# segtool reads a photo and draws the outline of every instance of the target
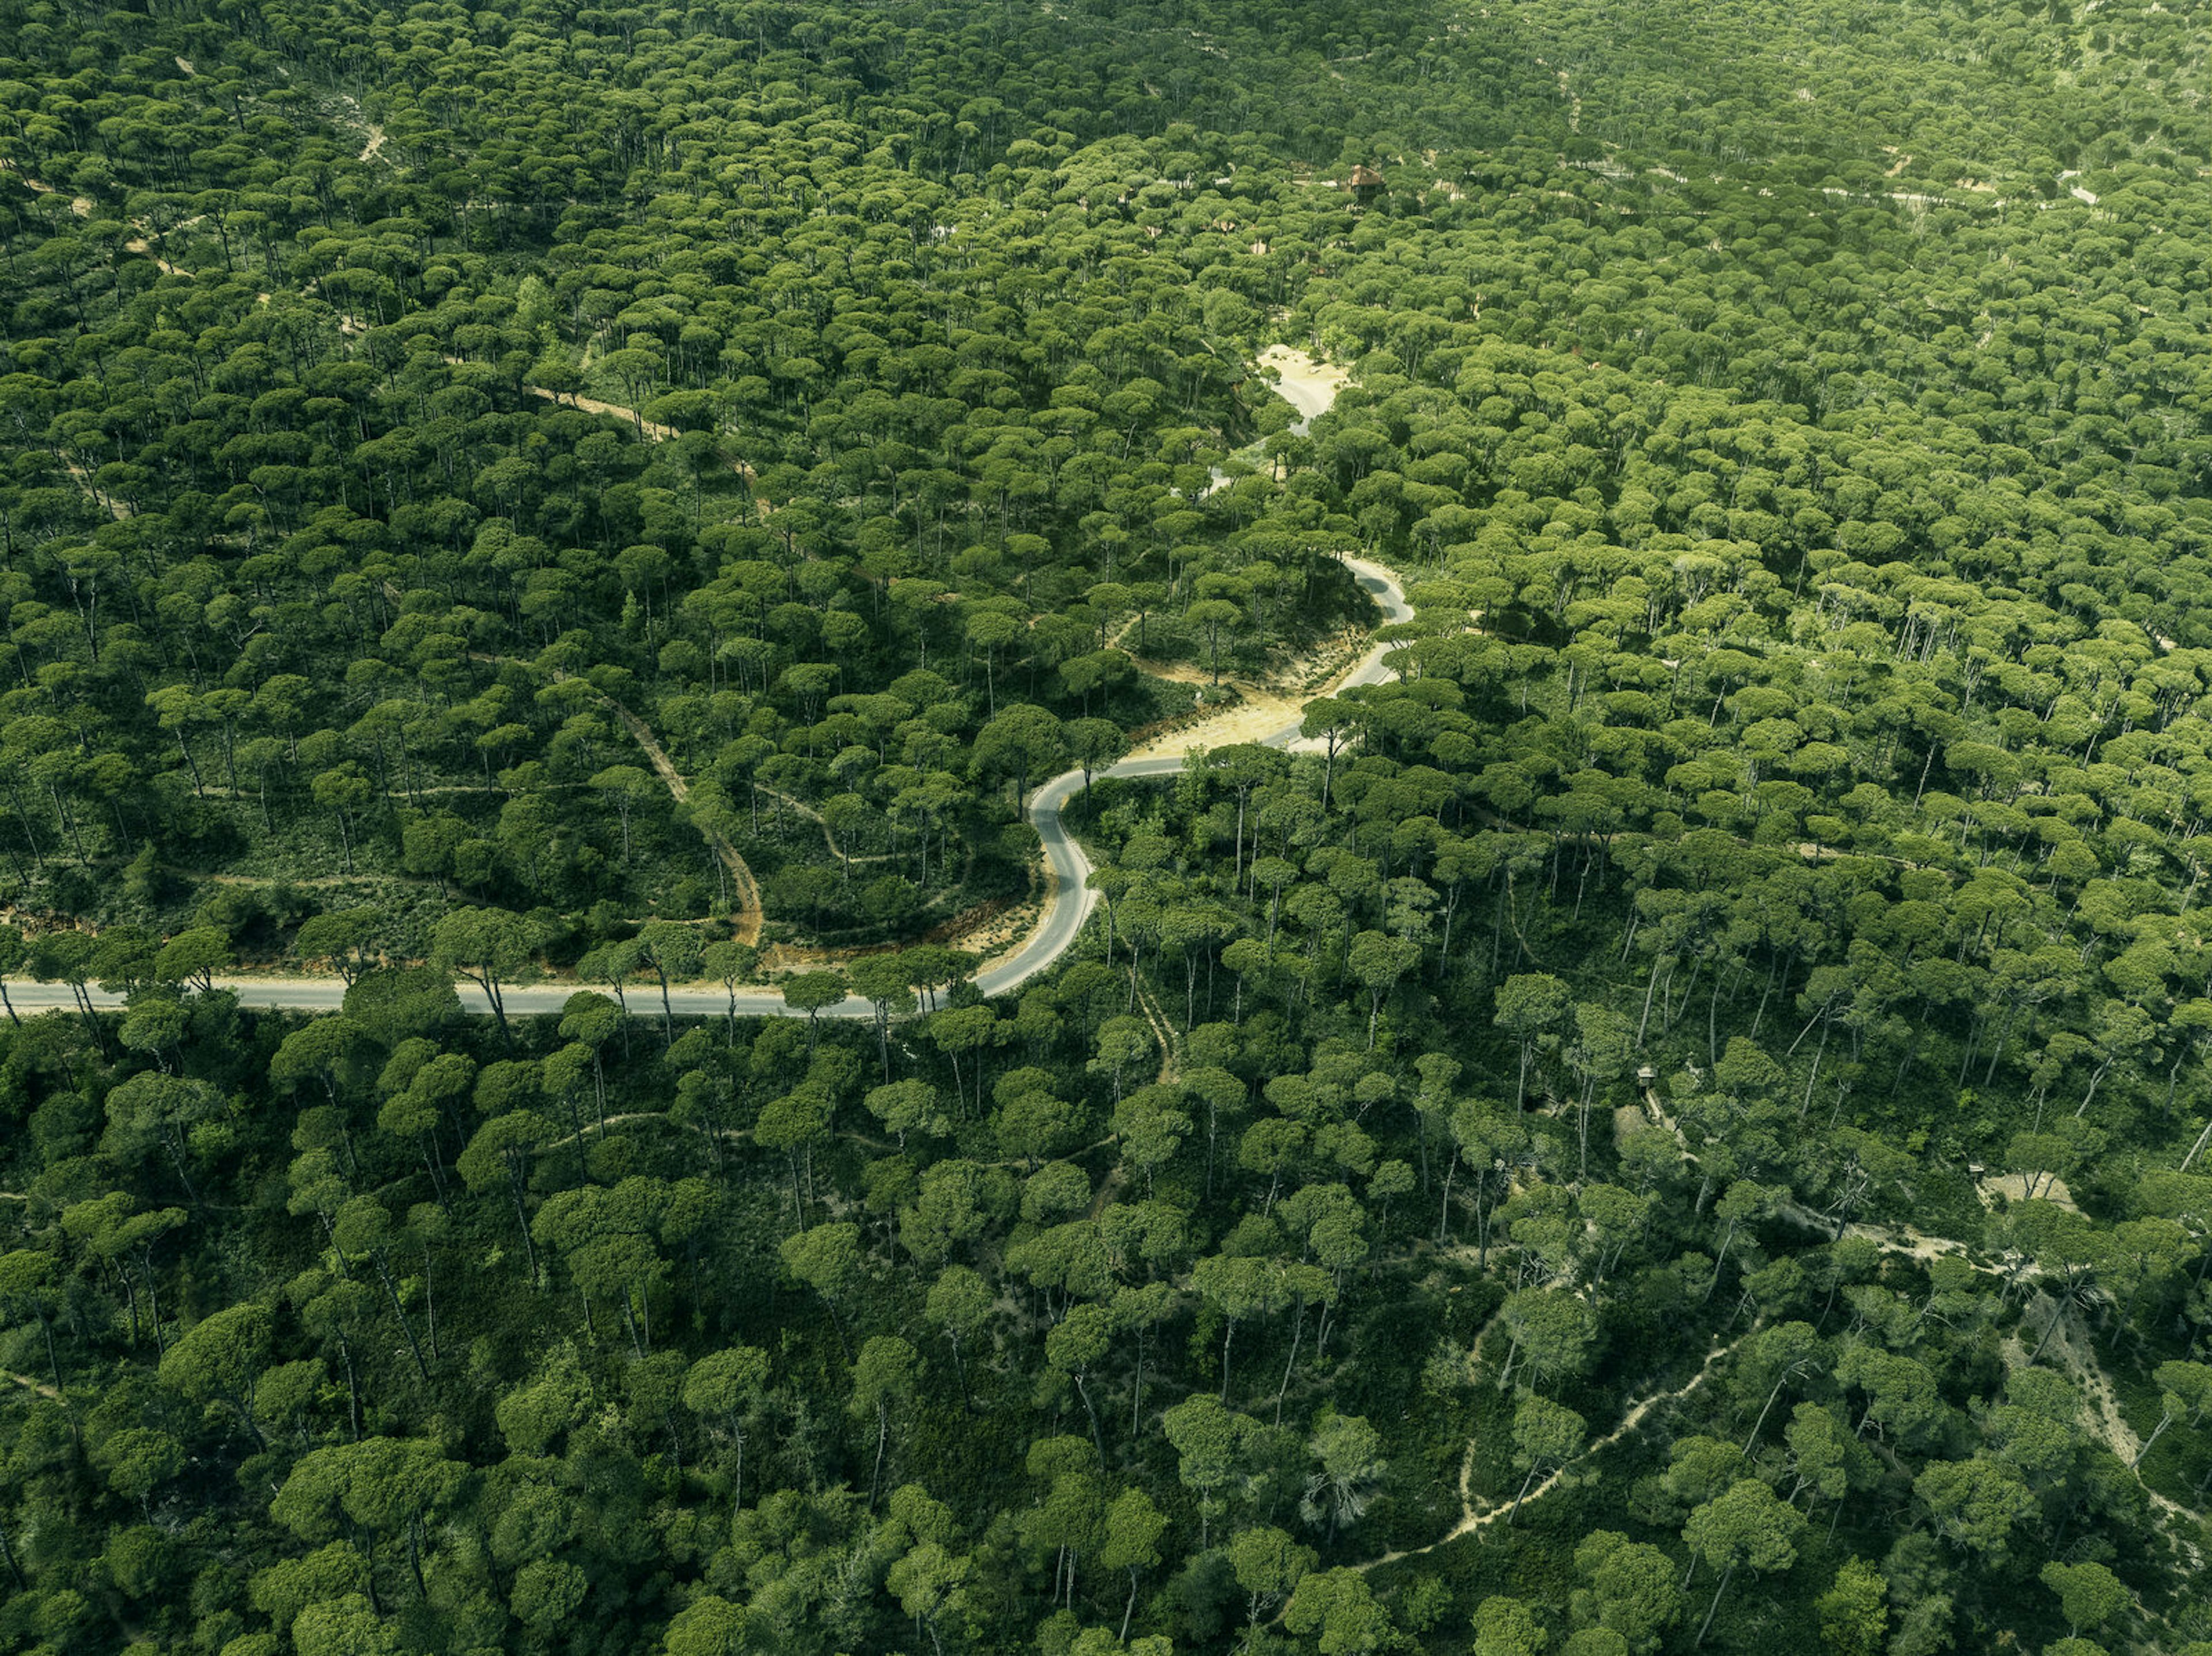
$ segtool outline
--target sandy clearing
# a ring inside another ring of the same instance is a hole
[[[173,276],[186,276],[192,273],[182,270],[152,252],[149,242],[143,236],[131,238],[123,244],[124,251],[149,258],[164,275]]]
[[[1306,667],[1304,688],[1294,689],[1225,679],[1238,691],[1240,701],[1195,723],[1162,734],[1132,749],[1130,761],[1182,757],[1193,749],[1265,741],[1301,721],[1307,703],[1335,692],[1362,664],[1357,650],[1367,634],[1364,628],[1334,641],[1323,655],[1326,661],[1344,650],[1350,656],[1339,669]],[[1344,367],[1319,361],[1307,352],[1278,343],[1261,352],[1258,362],[1278,372],[1278,391],[1303,416],[1291,429],[1303,434],[1313,419],[1328,411],[1352,375]],[[1187,664],[1139,663],[1152,675],[1200,687],[1214,682],[1211,671]],[[1217,470],[1207,493],[1227,480]],[[1200,701],[1194,687],[1194,706]]]
[[[1297,434],[1304,434],[1313,419],[1328,411],[1351,376],[1348,370],[1337,365],[1322,363],[1306,352],[1278,343],[1262,352],[1258,360],[1261,366],[1275,369],[1279,375],[1278,391],[1301,414],[1301,419],[1290,428]]]
[[[1261,742],[1302,721],[1307,703],[1334,693],[1360,664],[1360,652],[1370,637],[1370,628],[1361,628],[1334,637],[1318,652],[1321,665],[1310,659],[1292,664],[1285,676],[1303,680],[1301,685],[1258,684],[1226,677],[1221,682],[1237,691],[1240,701],[1195,722],[1165,732],[1133,748],[1128,759],[1180,758],[1194,749]],[[1186,663],[1160,663],[1139,659],[1139,668],[1151,676],[1194,685],[1194,706],[1199,706],[1201,689],[1213,682],[1205,667]]]
[[[1994,1197],[2003,1196],[2008,1202],[2016,1203],[2028,1199],[2026,1176],[2018,1173],[1990,1176],[1979,1180],[1977,1188],[1984,1206],[1990,1207]],[[2039,1181],[2038,1198],[2075,1212],[2081,1211],[2064,1180],[2053,1178],[2046,1183]]]
[[[1303,702],[1273,692],[1248,691],[1243,701],[1195,725],[1167,732],[1133,749],[1127,757],[1135,760],[1182,756],[1190,749],[1257,742],[1302,717]],[[1174,677],[1179,675],[1156,669],[1159,676]]]

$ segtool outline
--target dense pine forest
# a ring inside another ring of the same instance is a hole
[[[46,1656],[1430,1656],[2212,1652],[2212,27],[2158,1],[1359,0],[1316,9],[1237,0],[708,0],[647,9],[538,0],[0,0],[0,1647]],[[978,980],[1085,901],[1074,943],[1011,988]],[[1043,861],[1060,812],[1095,869],[1075,891]],[[1352,564],[1412,604],[1389,621]]]

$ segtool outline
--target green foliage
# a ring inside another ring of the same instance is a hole
[[[0,1644],[35,1652],[1218,1652],[1548,1651],[2177,1647],[2206,1630],[2185,1572],[2212,1473],[2203,892],[2212,660],[2206,581],[2204,19],[2191,9],[1522,4],[880,6],[0,5]],[[1100,910],[1051,970],[993,998],[975,955],[1039,889],[1029,807],[1063,770]],[[278,966],[329,974],[314,1019],[268,1013],[232,981]],[[1395,571],[1413,611],[1366,646],[1372,561]],[[756,981],[804,1021],[739,1016]],[[1107,775],[1139,743],[1188,761]]]
[[[1839,1656],[1868,1656],[1881,1650],[1890,1616],[1886,1599],[1887,1584],[1882,1575],[1864,1560],[1854,1557],[1846,1561],[1829,1588],[1817,1602],[1820,1637],[1826,1648]]]

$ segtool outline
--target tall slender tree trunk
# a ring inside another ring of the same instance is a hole
[[[948,1331],[947,1337],[951,1348],[956,1370],[956,1374],[962,1397],[964,1412],[970,1415],[975,1413],[964,1370],[964,1363],[958,1338]]]
[[[2212,1143],[2212,1120],[2208,1120],[2207,1125],[2196,1140],[2180,1164],[2180,1172],[2186,1173],[2197,1157],[2206,1149],[2208,1143]]]
[[[1294,1305],[1294,1339],[1279,1388],[1273,1424],[1279,1427],[1287,1388],[1302,1344],[1304,1304],[1304,1295],[1301,1292],[1296,1296]]]
[[[1731,1565],[1723,1572],[1715,1594],[1698,1631],[1693,1647],[1701,1647],[1707,1635],[1718,1604],[1733,1574],[1735,1567]]]
[[[1643,1050],[1655,993],[1662,961],[1661,955],[1655,955],[1638,1026],[1635,1046],[1638,1052]]]
[[[1534,1482],[1540,1466],[1540,1462],[1532,1465],[1516,1495],[1516,1500],[1505,1522],[1510,1528],[1512,1525],[1530,1487]]]

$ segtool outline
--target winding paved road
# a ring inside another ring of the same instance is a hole
[[[1088,883],[1091,862],[1060,821],[1060,810],[1085,783],[1081,772],[1069,772],[1039,788],[1029,801],[1029,818],[1044,850],[1046,877],[1044,917],[1014,952],[975,974],[975,986],[986,995],[1000,995],[1033,978],[1067,952],[1098,900]],[[234,992],[241,1004],[301,1013],[336,1013],[345,1000],[345,985],[329,977],[216,977],[215,986]],[[1414,618],[1397,576],[1361,557],[1346,557],[1352,574],[1382,611],[1382,624]],[[560,1013],[576,987],[538,985],[504,990],[507,1017],[545,1017]],[[9,1001],[24,1013],[76,1010],[77,998],[68,985],[8,980]],[[718,988],[677,988],[667,994],[672,1010],[689,1017],[709,1017],[729,1010],[730,997]],[[1382,662],[1390,643],[1375,643],[1336,684],[1336,690],[1385,681],[1390,673]],[[1184,766],[1181,755],[1164,758],[1129,758],[1092,776],[1171,776]],[[738,1017],[773,1017],[791,1013],[779,991],[748,991],[737,997]],[[1311,753],[1319,745],[1300,737],[1297,725],[1287,725],[1263,738],[1266,745]],[[659,1016],[659,990],[641,983],[628,993],[635,1016]],[[456,984],[464,1013],[491,1016],[491,1006],[477,984]],[[823,1017],[874,1017],[874,1006],[853,995],[823,1011]],[[86,998],[103,1011],[122,1008],[123,997],[86,986]]]
[[[986,994],[1001,994],[1054,963],[1073,942],[1097,903],[1097,894],[1086,885],[1092,864],[1061,822],[1061,808],[1084,785],[1080,772],[1070,772],[1040,787],[1031,799],[1029,815],[1040,839],[1050,880],[1043,918],[1035,931],[1010,956],[977,975],[977,985]],[[1411,620],[1413,613],[1395,576],[1382,567],[1364,560],[1346,559],[1358,583],[1375,598],[1387,624]],[[1337,689],[1382,682],[1389,676],[1382,659],[1392,645],[1376,644],[1340,680]],[[1182,770],[1184,761],[1180,755],[1126,761],[1095,774],[1118,778],[1170,775]],[[1266,745],[1296,749],[1316,747],[1301,737],[1299,724],[1291,724],[1262,738]]]
[[[1071,947],[1096,905],[1097,895],[1086,884],[1093,865],[1060,820],[1062,807],[1084,785],[1079,770],[1054,779],[1034,792],[1028,809],[1048,871],[1042,919],[1014,952],[976,974],[977,986],[986,995],[1000,995],[1051,967]],[[264,976],[215,979],[216,986],[234,992],[246,1007],[324,1012],[340,1010],[345,986],[334,979]],[[1413,613],[1395,574],[1366,560],[1346,559],[1358,585],[1376,599],[1386,624],[1408,621]],[[557,1016],[577,986],[525,986],[505,989],[502,1002],[509,1016]],[[76,1009],[76,994],[66,984],[8,980],[5,991],[15,1007],[22,1012]],[[730,997],[722,990],[692,987],[671,991],[671,1010],[685,1016],[719,1016],[729,1009]],[[1390,675],[1382,660],[1392,645],[1376,643],[1339,682],[1336,689],[1382,682]],[[1180,755],[1127,761],[1094,773],[1094,777],[1153,777],[1176,773],[1185,763]],[[739,1016],[793,1015],[778,992],[747,992],[735,997]],[[652,985],[638,985],[628,992],[633,1011],[639,1016],[659,1016],[660,995]],[[1265,744],[1295,750],[1315,750],[1293,723],[1264,737]],[[489,1016],[491,1007],[477,985],[457,984],[464,1011]],[[856,996],[824,1010],[823,1016],[872,1017],[872,1004]],[[124,998],[88,986],[85,994],[98,1010],[120,1010]]]
[[[1041,786],[1031,797],[1028,813],[1040,840],[1048,877],[1042,915],[1035,930],[1012,953],[978,974],[975,982],[987,996],[1004,994],[1052,966],[1073,943],[1097,901],[1086,882],[1093,866],[1061,822],[1062,807],[1084,785],[1080,771],[1071,771]],[[345,986],[331,978],[260,976],[215,979],[216,986],[236,993],[242,1006],[326,1013],[341,1010]],[[1385,625],[1410,621],[1413,612],[1394,572],[1367,560],[1346,558],[1357,583],[1376,601]],[[1308,421],[1328,409],[1335,387],[1311,372],[1310,360],[1291,352],[1305,372],[1285,372],[1280,391]],[[77,1009],[76,992],[65,984],[9,980],[4,989],[15,1009],[25,1012]],[[578,986],[526,986],[506,988],[501,1001],[509,1016],[557,1016]],[[670,1010],[688,1016],[718,1016],[730,1009],[731,997],[723,990],[693,987],[670,991]],[[1339,680],[1334,691],[1384,682],[1390,674],[1382,659],[1392,646],[1377,642]],[[1126,778],[1170,775],[1183,768],[1182,756],[1127,760],[1093,776]],[[738,993],[734,1008],[739,1016],[794,1015],[777,991]],[[1265,744],[1296,751],[1316,749],[1294,722],[1261,738]],[[639,984],[629,992],[635,1016],[659,1016],[660,997],[656,986]],[[464,1011],[489,1016],[492,1008],[480,986],[464,981],[456,986]],[[822,1015],[857,1018],[874,1016],[871,1003],[853,995]],[[119,1010],[125,998],[88,985],[84,995],[96,1010]]]

